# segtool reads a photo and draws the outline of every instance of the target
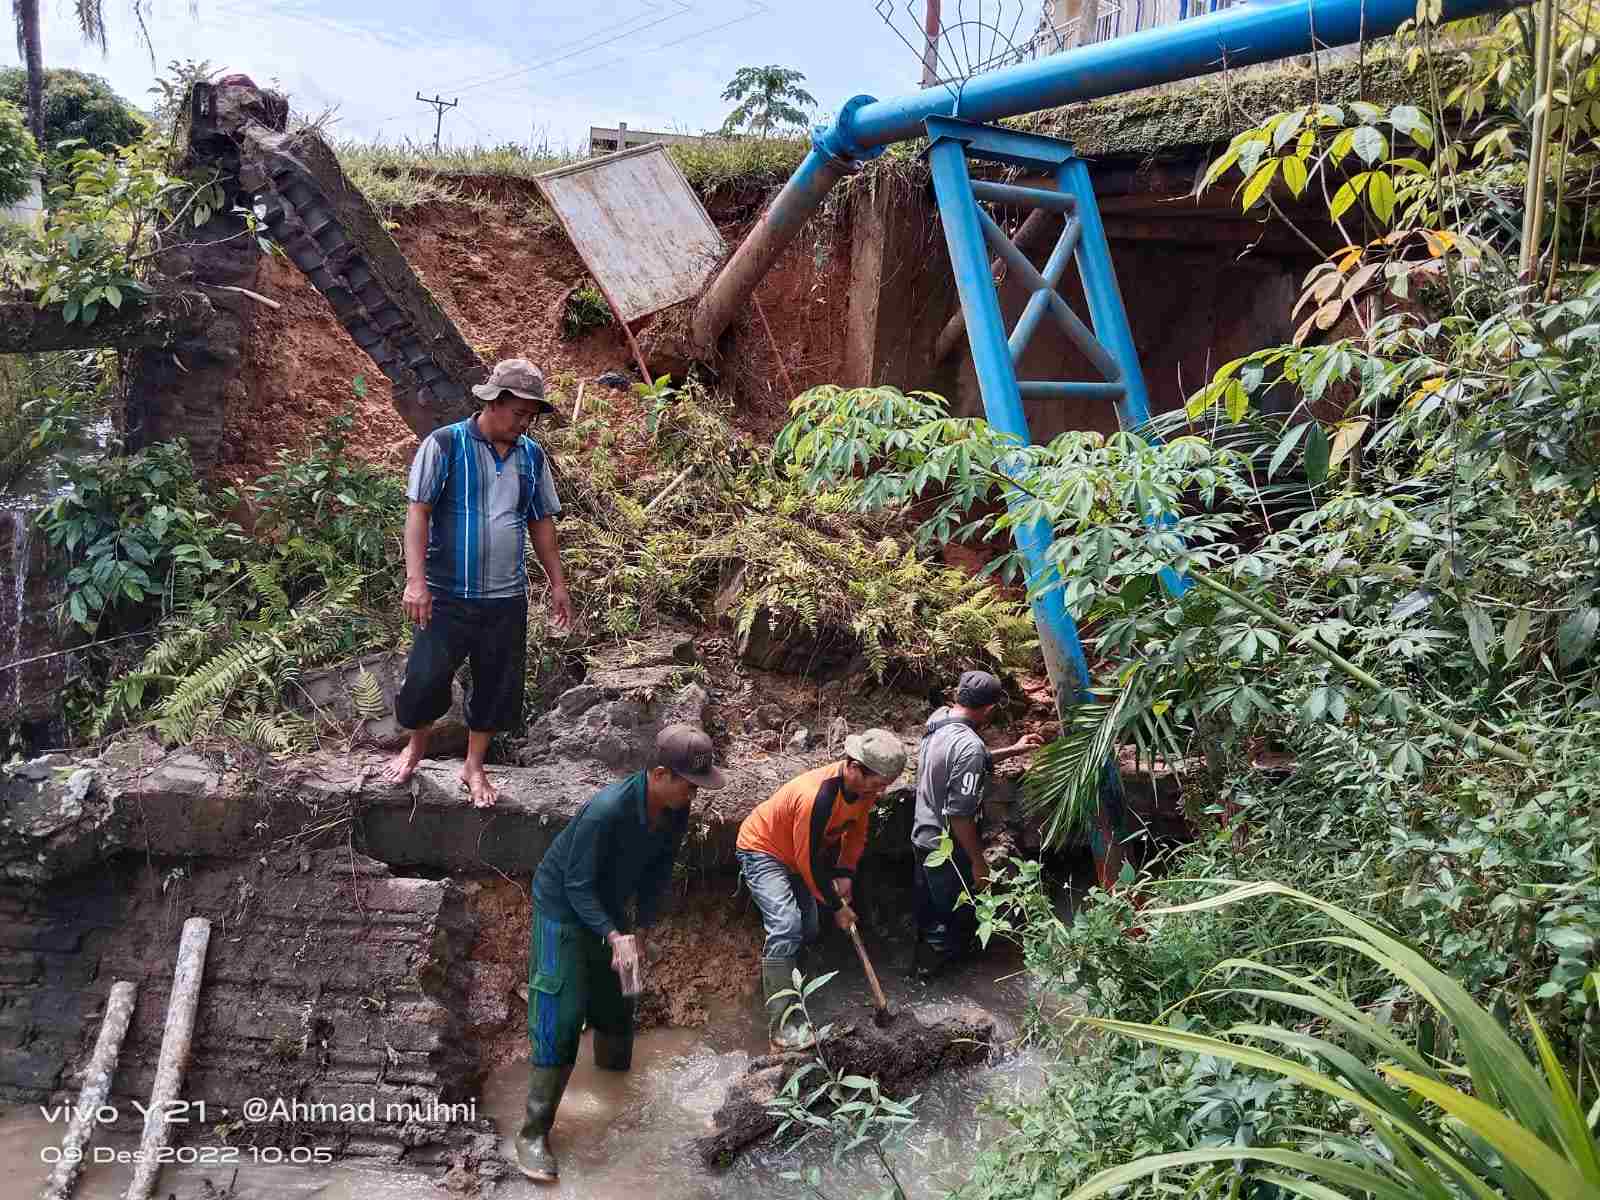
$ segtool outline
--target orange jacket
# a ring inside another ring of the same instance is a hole
[[[844,764],[842,760],[809,771],[784,784],[741,823],[736,845],[739,850],[770,854],[801,876],[814,896],[831,911],[841,906],[832,884],[834,877],[851,877],[865,849],[871,803],[847,793],[844,783]],[[823,855],[832,847],[838,850],[832,866]],[[819,885],[820,878],[829,882],[825,893]]]

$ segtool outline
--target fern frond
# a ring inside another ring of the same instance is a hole
[[[364,667],[362,667],[348,689],[356,713],[363,719],[374,720],[384,718],[388,713],[388,706],[384,698],[383,689],[377,678]]]
[[[245,644],[232,646],[215,655],[183,680],[175,691],[162,702],[159,710],[163,718],[191,723],[205,706],[222,701],[248,678],[273,658],[274,648],[270,642],[250,642]]]
[[[270,616],[279,620],[287,617],[290,609],[289,597],[279,582],[277,572],[271,563],[258,561],[246,563],[244,568],[253,590]]]

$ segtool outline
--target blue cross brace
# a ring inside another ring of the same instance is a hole
[[[1092,398],[1114,404],[1121,429],[1139,429],[1149,422],[1148,396],[1087,167],[1067,141],[944,117],[928,117],[924,124],[931,144],[927,153],[987,421],[996,429],[1031,444],[1022,398]],[[1062,710],[1089,697],[1089,675],[1080,638],[1060,587],[1047,587],[1053,570],[1047,558],[1053,535],[1046,521],[1016,528],[1015,537],[1024,562],[1045,661]],[[1032,337],[1047,318],[1055,322],[1101,377],[1095,380],[1019,380],[1016,368]],[[1065,228],[1040,272],[981,206],[980,200],[1061,212]],[[1123,806],[1120,773],[1111,761],[1102,774],[1100,817],[1090,837],[1103,884],[1113,881],[1120,862],[1119,838]],[[1056,190],[971,179],[968,158],[1000,163],[1056,178]],[[1015,327],[1007,334],[990,261],[990,250],[1004,263],[1009,277],[1031,292]],[[1088,304],[1092,331],[1058,292],[1068,264],[1075,262]],[[1167,568],[1161,578],[1169,595],[1181,595],[1189,583]],[[1016,491],[1008,501],[1016,505],[1026,498]]]

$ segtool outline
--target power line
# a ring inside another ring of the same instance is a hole
[[[677,8],[673,11],[638,24],[639,17],[632,18],[629,25],[619,30],[614,28],[604,36],[598,33],[578,40],[582,44],[564,43],[570,48],[544,59],[506,71],[461,81],[445,88],[456,94],[472,91],[524,75],[592,51],[597,50],[694,11],[693,6],[684,0],[670,0]],[[392,116],[380,119],[379,123],[404,117],[406,113],[397,113]],[[660,9],[659,4],[650,4],[651,8]]]
[[[695,31],[680,38],[604,62],[587,64],[581,69],[553,76],[555,80],[572,78],[599,67],[617,65],[639,57],[658,52],[752,19],[770,12],[770,7],[761,0],[745,0],[751,9],[742,15],[716,25]]]

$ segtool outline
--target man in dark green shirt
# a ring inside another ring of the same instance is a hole
[[[631,1065],[635,995],[624,990],[624,979],[636,980],[644,956],[642,935],[631,931],[626,904],[635,899],[639,929],[655,924],[697,789],[722,787],[725,779],[714,763],[710,739],[697,727],[682,724],[665,727],[656,740],[656,765],[609,786],[594,796],[554,841],[542,859],[533,882],[529,967],[528,1024],[532,1047],[526,1119],[515,1141],[516,1162],[523,1174],[539,1182],[556,1181],[559,1169],[547,1137],[575,1063],[584,1023],[594,1030],[594,1058],[597,1068],[624,1071]]]

